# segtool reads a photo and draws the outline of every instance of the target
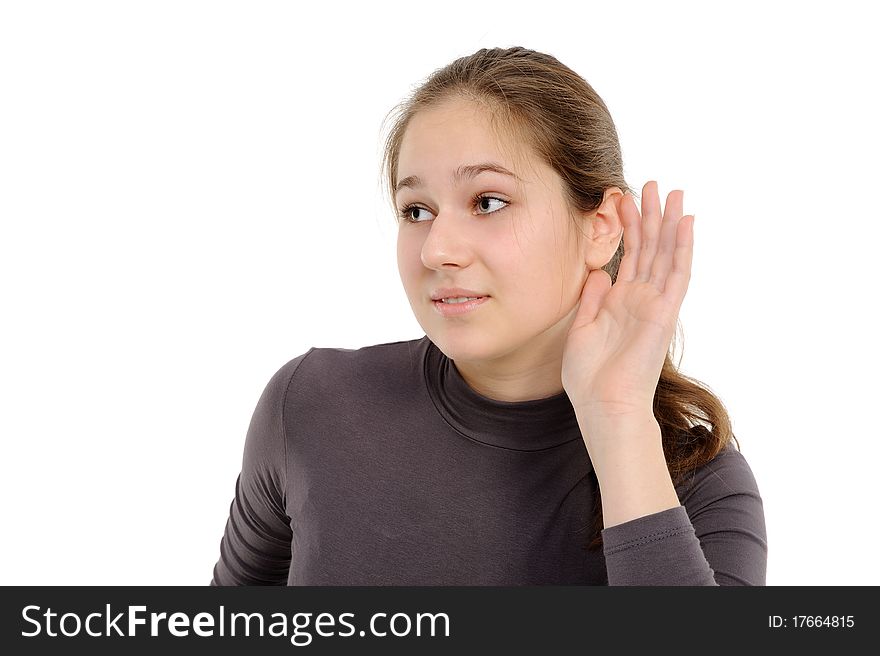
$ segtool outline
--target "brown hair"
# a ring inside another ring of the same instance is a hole
[[[592,212],[600,206],[606,189],[614,187],[637,196],[624,179],[622,156],[617,132],[606,105],[588,82],[550,55],[521,47],[481,49],[433,72],[411,95],[388,113],[395,116],[385,141],[381,172],[393,206],[397,204],[395,189],[401,143],[412,116],[455,97],[467,99],[487,109],[493,129],[509,143],[526,144],[561,177],[571,212]],[[675,339],[665,360],[654,397],[653,411],[662,433],[663,449],[673,483],[677,486],[696,468],[710,461],[735,438],[725,405],[702,383],[681,373],[672,361]],[[599,487],[594,479],[596,494],[595,520],[589,549],[600,548],[603,523]],[[621,238],[618,249],[603,268],[615,283],[625,247]]]

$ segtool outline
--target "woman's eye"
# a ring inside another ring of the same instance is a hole
[[[499,198],[490,196],[478,196],[476,199],[476,204],[479,210],[483,210],[486,213],[490,213],[502,208],[507,205],[507,202]],[[494,209],[491,206],[492,200],[502,204],[501,206]]]
[[[472,205],[477,208],[477,214],[490,214],[498,211],[507,206],[509,202],[497,197],[485,195],[477,195],[472,200]],[[430,211],[417,205],[409,205],[400,210],[399,214],[401,218],[411,223],[419,223],[428,219],[432,214]],[[498,204],[493,207],[493,202]],[[414,215],[417,211],[418,215]]]
[[[430,211],[426,210],[425,208],[414,205],[411,205],[404,208],[400,211],[400,215],[403,219],[413,223],[421,222],[426,219],[420,215],[425,214],[431,215]],[[412,216],[413,212],[419,212],[419,216]]]

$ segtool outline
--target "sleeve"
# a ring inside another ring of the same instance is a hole
[[[755,586],[766,585],[767,540],[763,504],[754,475],[743,455],[729,445],[710,462],[697,469],[676,489],[682,505],[607,528],[602,531],[609,585],[693,586],[712,585],[734,585]]]
[[[210,586],[247,585],[286,585],[290,566],[292,534],[289,517],[286,513],[285,495],[287,482],[286,449],[283,410],[287,390],[294,373],[303,359],[314,349],[290,361],[275,373],[263,391],[251,419],[245,441],[241,472],[236,481],[234,498],[230,506],[230,512],[220,544],[220,556],[214,567]]]

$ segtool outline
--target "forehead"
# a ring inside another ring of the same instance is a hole
[[[465,162],[494,161],[519,174],[528,168],[532,158],[529,150],[494,128],[488,110],[473,102],[455,99],[415,114],[408,124],[401,143],[398,166],[398,178],[418,173],[417,168],[425,167],[454,168]]]

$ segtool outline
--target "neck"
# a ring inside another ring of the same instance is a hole
[[[461,376],[470,387],[483,396],[499,401],[516,402],[547,398],[564,392],[561,375],[564,344],[574,313],[537,336],[528,344],[516,350],[488,360],[472,361],[455,360],[454,363]]]

